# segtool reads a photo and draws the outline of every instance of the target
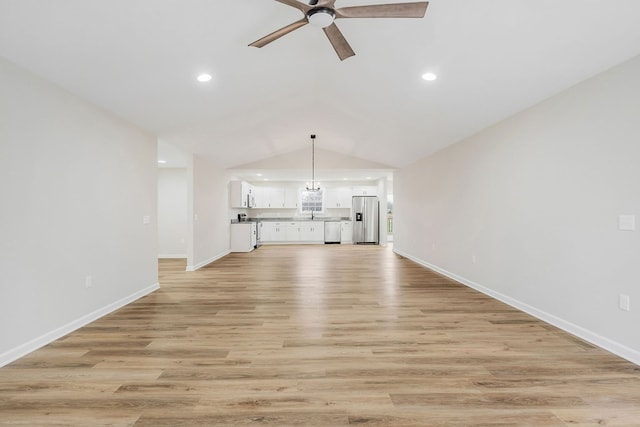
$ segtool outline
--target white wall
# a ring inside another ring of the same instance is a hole
[[[388,200],[387,183],[387,179],[380,179],[377,183],[379,203],[379,244],[386,247],[388,243],[387,218],[387,204]]]
[[[629,62],[601,74],[499,124],[397,172],[394,180],[395,212],[395,251],[434,267],[640,364],[640,231],[618,231],[618,214],[640,214],[640,56]],[[631,296],[631,312],[623,311],[618,308],[619,293]]]
[[[229,195],[228,183],[229,179],[226,170],[220,168],[200,156],[193,155],[188,170],[188,208],[189,218],[188,222],[189,232],[187,270],[192,271],[202,267],[228,254],[230,246]]]
[[[158,258],[187,258],[188,206],[188,199],[187,168],[158,168]]]
[[[157,288],[156,211],[156,142],[155,138],[0,58],[0,198],[2,204],[0,215],[0,366],[9,362],[122,305]],[[91,287],[86,287],[86,276],[92,276]],[[150,224],[143,224],[144,216],[149,216]]]

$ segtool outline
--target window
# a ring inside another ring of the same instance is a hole
[[[312,191],[306,190],[302,191],[301,198],[301,212],[324,212],[323,199],[323,190]]]

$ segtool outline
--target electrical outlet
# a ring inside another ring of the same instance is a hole
[[[475,254],[473,255],[472,256],[472,263],[475,264],[477,263],[477,258]]]
[[[630,311],[630,299],[629,295],[619,294],[619,308],[622,310],[626,311]]]
[[[619,230],[628,231],[635,231],[636,227],[636,219],[635,215],[619,215],[618,225],[619,229]]]
[[[85,279],[85,288],[91,288],[93,285],[92,280],[92,276],[86,276]]]
[[[150,224],[150,217],[149,215],[145,215],[144,217],[143,215],[143,224],[146,224],[144,225]]]

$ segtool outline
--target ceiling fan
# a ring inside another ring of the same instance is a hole
[[[335,23],[335,19],[358,18],[420,18],[424,17],[428,5],[428,1],[417,2],[372,5],[335,8],[336,0],[310,0],[309,4],[294,0],[274,0],[299,10],[304,14],[303,18],[284,27],[248,45],[260,48],[297,29],[309,24],[322,28],[340,59],[344,60],[355,55],[355,53]]]

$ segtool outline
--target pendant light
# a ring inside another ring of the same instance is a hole
[[[307,187],[305,188],[309,191],[319,191],[320,189],[319,182],[317,187],[316,188],[315,177],[315,142],[316,136],[315,134],[311,134],[310,136],[312,144],[312,176],[311,187],[307,182]]]

